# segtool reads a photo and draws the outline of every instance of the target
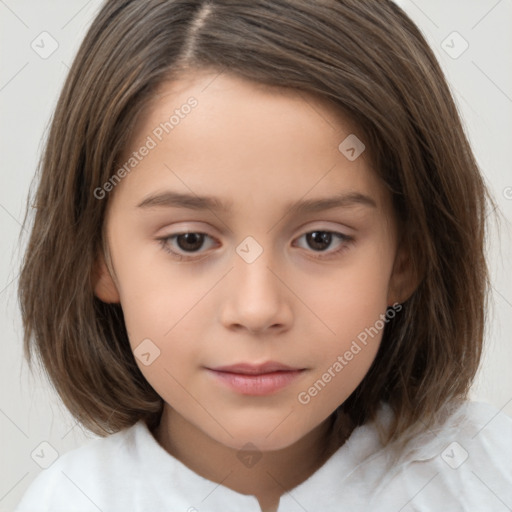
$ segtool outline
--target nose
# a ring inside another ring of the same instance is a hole
[[[270,251],[264,251],[255,261],[248,263],[235,253],[234,260],[234,268],[226,277],[224,300],[221,309],[221,321],[226,328],[233,330],[246,330],[252,333],[259,333],[271,331],[276,333],[290,328],[293,316],[290,302],[292,294],[285,284],[278,270],[274,268],[270,256]]]

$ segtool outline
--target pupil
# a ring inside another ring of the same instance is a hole
[[[307,234],[308,243],[311,247],[315,249],[322,250],[329,246],[331,241],[332,234],[327,232],[312,232]]]
[[[178,236],[177,238],[178,246],[183,250],[188,251],[186,250],[193,251],[199,249],[203,243],[204,235],[197,233],[187,233]],[[186,243],[182,243],[183,240]]]

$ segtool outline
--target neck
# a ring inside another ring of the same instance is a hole
[[[273,451],[247,453],[247,458],[237,450],[217,442],[202,431],[188,422],[171,408],[165,404],[160,422],[154,433],[155,437],[164,449],[200,476],[229,488],[239,493],[256,496],[263,511],[270,512],[276,511],[280,496],[303,482],[317,470],[343,443],[348,435],[347,428],[333,430],[333,416],[327,419],[298,441],[288,447]],[[242,458],[247,463],[241,463]]]

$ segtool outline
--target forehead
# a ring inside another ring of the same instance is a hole
[[[150,106],[139,119],[130,144],[121,159],[120,165],[128,162],[135,152],[147,145],[152,147],[116,189],[116,195],[122,190],[137,204],[150,194],[168,187],[175,191],[192,194],[214,196],[236,208],[237,204],[269,205],[277,201],[292,203],[302,197],[306,199],[345,192],[372,195],[379,204],[383,199],[383,188],[373,171],[366,150],[352,162],[340,149],[340,144],[354,136],[355,127],[327,100],[296,90],[263,85],[224,73],[204,71],[182,76],[179,80],[162,83]]]

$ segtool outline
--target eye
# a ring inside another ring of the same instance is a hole
[[[323,259],[335,256],[336,255],[347,249],[349,243],[353,241],[353,237],[337,232],[318,230],[307,232],[296,240],[299,240],[305,237],[307,245],[317,253],[322,253],[319,255],[314,255],[315,258]],[[326,251],[335,239],[339,241],[338,248],[330,251]]]
[[[164,250],[180,261],[185,260],[197,259],[197,255],[203,247],[206,239],[214,240],[210,236],[204,233],[196,232],[186,232],[184,233],[176,234],[158,239]],[[324,259],[333,257],[340,253],[348,248],[349,243],[353,242],[353,237],[338,232],[328,231],[317,230],[306,233],[296,240],[299,240],[305,237],[307,245],[314,250],[312,251],[318,254],[313,258]],[[336,239],[338,242],[338,248],[330,251],[327,250]]]
[[[187,253],[194,254],[198,252],[203,246],[206,238],[212,239],[208,234],[196,232],[185,232],[187,233],[176,234],[166,237],[158,239],[165,251],[171,254],[180,260],[192,259],[187,257]],[[172,246],[172,242],[176,243],[178,250],[174,249]]]

